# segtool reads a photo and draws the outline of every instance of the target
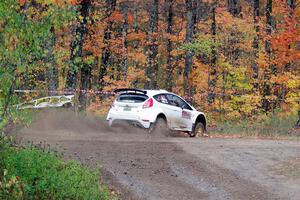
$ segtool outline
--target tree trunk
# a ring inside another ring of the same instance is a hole
[[[216,0],[214,0],[211,10],[211,35],[212,41],[211,52],[211,56],[210,69],[208,79],[208,102],[209,104],[213,104],[215,101],[215,96],[216,78],[216,73],[217,55],[215,43],[216,43],[216,7],[217,5]]]
[[[194,16],[194,1],[192,0],[186,0],[186,37],[185,42],[187,43],[191,43],[193,39],[194,33],[194,21],[195,23]],[[191,89],[189,83],[189,77],[192,66],[192,64],[193,52],[188,50],[185,54],[185,58],[184,75],[184,95],[186,96],[190,96],[191,94]]]
[[[197,32],[197,27],[196,25],[198,21],[198,8],[200,5],[200,1],[196,0],[193,0],[192,3],[192,18],[193,30],[192,35],[193,33],[193,39],[194,37]]]
[[[81,74],[85,74],[86,71],[88,71],[82,60],[82,55],[85,36],[87,33],[87,25],[89,13],[91,5],[91,0],[81,0],[80,6],[78,14],[77,21],[74,31],[73,39],[71,45],[71,56],[70,58],[71,68],[68,74],[66,86],[69,89],[75,90],[75,109],[76,113],[79,109],[85,109],[86,99],[86,93],[82,92],[81,89],[86,89],[84,84],[85,83],[82,79]]]
[[[52,35],[51,36],[51,37],[47,42],[45,46],[46,46],[48,51],[47,56],[45,61],[48,66],[47,69],[46,76],[48,84],[49,95],[53,95],[55,92],[52,91],[57,90],[58,86],[58,70],[57,65],[55,61],[55,57],[54,56],[53,51],[55,44],[55,32],[54,27],[51,27],[50,31]]]
[[[66,88],[71,89],[75,89],[76,87],[76,79],[78,70],[82,67],[82,52],[85,34],[87,33],[87,23],[89,12],[89,11],[91,4],[90,0],[82,0],[80,4],[80,8],[78,12],[79,13],[77,19],[78,20],[75,26],[74,31],[73,39],[71,45],[70,70],[69,70],[67,79]]]
[[[271,107],[271,105],[269,97],[271,94],[271,86],[269,81],[270,81],[272,70],[271,71],[272,66],[271,65],[272,55],[271,42],[269,38],[267,38],[265,44],[265,49],[268,56],[269,62],[269,68],[265,70],[264,75],[263,95],[263,101],[262,105],[265,112],[266,112],[270,111]],[[272,15],[272,0],[267,0],[266,9],[266,33],[267,37],[271,35],[272,33],[272,20],[273,22]]]
[[[128,40],[127,36],[128,32],[128,2],[127,0],[125,4],[124,4],[122,9],[123,13],[123,22],[122,31],[123,43],[122,66],[122,74],[123,80],[125,80],[127,79],[128,63],[127,49],[128,47]]]
[[[79,98],[80,110],[86,110],[87,102],[87,93],[90,88],[91,90],[91,66],[85,64],[82,68],[81,67],[79,78],[80,76],[80,87]]]
[[[99,78],[100,88],[102,89],[104,85],[104,81],[103,79],[104,77],[107,73],[107,69],[110,64],[111,51],[110,50],[109,45],[109,41],[111,38],[112,29],[113,21],[109,20],[107,23],[107,25],[104,32],[104,37],[103,42],[105,46],[102,50],[101,61]],[[106,0],[106,6],[107,6],[105,15],[106,17],[106,19],[110,17],[115,10],[116,4],[116,0]]]
[[[11,102],[11,99],[14,93],[14,91],[16,84],[16,80],[17,76],[16,73],[17,67],[18,66],[14,65],[12,67],[12,76],[13,74],[11,84],[7,93],[4,97],[3,108],[3,110],[1,118],[5,118],[8,114],[9,110],[9,106]]]
[[[138,21],[138,5],[135,4],[134,9],[134,25],[133,23],[134,32],[137,33],[139,32]],[[135,41],[134,39],[133,44],[134,49],[137,49],[139,44],[139,43],[136,39]]]
[[[147,67],[146,71],[147,79],[145,87],[149,89],[153,89],[157,88],[157,79],[158,65],[156,57],[157,57],[158,51],[158,46],[156,43],[157,41],[156,36],[157,38],[158,24],[158,12],[159,0],[153,0],[153,5],[152,3],[149,15],[150,14],[149,34],[149,38],[150,44],[148,50],[148,60]]]
[[[172,64],[173,62],[173,58],[171,54],[172,48],[172,43],[171,39],[168,39],[167,44],[167,56],[166,77],[166,84],[165,86],[168,91],[172,91],[173,83],[173,71],[174,69]],[[166,4],[168,14],[167,15],[167,33],[170,35],[172,35],[173,17],[174,13],[173,12],[173,0],[167,0],[166,2],[167,6]]]
[[[291,10],[295,10],[296,6],[296,0],[287,0],[287,3]]]
[[[241,17],[241,5],[240,0],[227,0],[228,8],[228,12],[232,14],[233,16],[237,17]]]
[[[253,77],[253,82],[254,90],[257,91],[258,87],[258,71],[259,73],[257,59],[258,59],[259,45],[259,33],[260,29],[259,25],[260,9],[260,0],[254,0],[253,7],[253,14],[254,26],[256,34],[253,41],[253,52],[255,61],[254,62],[252,66],[253,74],[252,79]]]

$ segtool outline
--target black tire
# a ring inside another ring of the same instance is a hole
[[[71,108],[72,106],[72,104],[71,103],[67,103],[62,106],[64,108]]]
[[[167,136],[169,135],[169,131],[167,123],[165,119],[163,118],[157,118],[155,122],[156,123],[151,124],[149,131],[149,133],[153,134],[154,135],[162,135]]]
[[[199,136],[203,136],[205,133],[205,129],[204,125],[200,122],[197,122],[195,126],[193,131],[189,133],[190,138],[191,137],[194,137],[198,135]]]

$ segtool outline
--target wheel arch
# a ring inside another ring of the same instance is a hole
[[[196,119],[195,122],[194,126],[196,126],[197,123],[200,122],[204,125],[205,132],[207,127],[207,122],[206,118],[204,114],[199,114]]]
[[[159,113],[156,118],[156,119],[161,118],[163,118],[167,123],[167,119],[164,113]]]

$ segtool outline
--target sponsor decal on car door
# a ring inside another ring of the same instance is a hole
[[[191,113],[188,111],[183,109],[182,112],[182,118],[185,119],[189,119],[190,121],[191,117]]]
[[[190,110],[186,109],[182,109],[181,122],[181,128],[183,129],[190,130],[192,127],[192,112]]]

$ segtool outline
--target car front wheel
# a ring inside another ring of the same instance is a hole
[[[201,136],[205,135],[205,128],[204,126],[201,122],[197,122],[193,131],[189,133],[190,137],[195,137],[196,135]]]

